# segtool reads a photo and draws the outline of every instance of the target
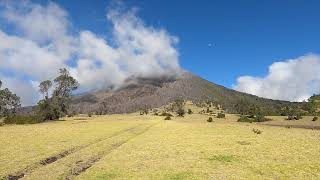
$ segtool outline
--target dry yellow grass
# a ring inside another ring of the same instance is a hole
[[[237,116],[227,114],[226,120],[214,118],[212,124],[206,121],[209,116],[197,114],[187,115],[183,118],[174,116],[172,120],[164,121],[164,117],[148,115],[141,116],[137,114],[128,114],[124,115],[117,115],[93,117],[86,120],[75,120],[71,118],[61,121],[32,125],[16,125],[0,127],[0,178],[27,168],[24,179],[63,179],[67,177],[71,179],[316,179],[320,177],[320,131],[316,130],[267,126],[265,125],[236,122]],[[77,149],[52,163],[45,165],[39,165],[39,161],[73,148]],[[253,127],[259,129],[264,132],[259,135],[252,132]]]

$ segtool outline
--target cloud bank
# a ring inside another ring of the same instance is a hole
[[[268,76],[262,77],[242,76],[237,79],[237,85],[234,86],[234,89],[240,91],[259,96],[267,98],[284,100],[295,101],[300,101],[307,100],[311,95],[320,93],[320,55],[310,54],[308,55],[302,56],[295,59],[291,59],[273,63],[269,68]]]
[[[81,30],[76,33],[72,32],[72,24],[69,20],[69,16],[67,12],[58,5],[52,2],[45,5],[36,4],[28,1],[18,2],[7,1],[6,3],[1,3],[0,13],[1,21],[5,22],[0,25],[0,79],[4,81],[4,86],[8,86],[22,98],[23,105],[32,105],[38,100],[39,96],[36,85],[40,82],[47,79],[52,79],[57,73],[59,68],[65,67],[69,69],[71,73],[81,84],[81,89],[88,90],[107,87],[118,87],[122,85],[128,77],[148,77],[152,78],[162,76],[176,76],[180,72],[179,59],[179,54],[175,47],[179,39],[171,35],[165,29],[159,29],[145,25],[143,21],[137,17],[135,10],[122,11],[116,8],[107,12],[106,21],[112,22],[112,35],[108,38],[110,42],[96,34],[88,30]],[[4,24],[11,27],[10,31],[5,31]]]

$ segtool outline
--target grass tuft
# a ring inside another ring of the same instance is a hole
[[[236,159],[234,156],[230,155],[212,155],[214,156],[210,156],[208,159],[208,160],[213,161],[217,161],[227,163],[237,160]]]

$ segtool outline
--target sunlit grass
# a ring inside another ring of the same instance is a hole
[[[23,169],[46,158],[73,147],[82,147],[77,151],[48,165],[35,168],[24,178],[29,179],[63,179],[98,157],[87,169],[71,177],[78,179],[317,179],[320,175],[320,131],[316,130],[267,126],[253,123],[236,123],[238,116],[227,114],[225,119],[214,118],[212,123],[207,122],[208,115],[193,114],[182,117],[174,117],[170,120],[165,121],[163,116],[133,114],[102,116],[89,118],[85,117],[68,118],[64,121],[60,121],[31,125],[8,125],[0,127],[0,177]],[[263,134],[256,134],[252,132],[252,128],[263,130]],[[283,121],[278,117],[273,117],[274,122]],[[303,120],[309,123],[309,118]]]

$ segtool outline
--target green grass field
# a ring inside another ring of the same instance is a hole
[[[236,122],[237,117],[233,115],[227,115],[226,119],[218,119],[214,118],[212,123],[207,123],[208,115],[194,114],[183,117],[174,117],[166,122],[162,116],[145,115],[141,116],[137,113],[132,114],[68,118],[58,121],[29,125],[6,125],[0,127],[0,178],[6,179],[9,175],[22,177],[24,179],[320,179],[320,130],[281,127],[250,123],[242,123]],[[309,122],[311,117],[306,117],[302,122],[320,126],[319,122]],[[283,117],[274,117],[274,123],[283,123]],[[252,132],[252,128],[263,130],[262,134],[256,134]]]

